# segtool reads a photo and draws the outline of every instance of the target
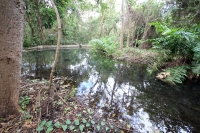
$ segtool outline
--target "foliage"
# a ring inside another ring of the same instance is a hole
[[[72,89],[69,96],[72,98],[74,97],[77,91],[77,88],[72,88]]]
[[[157,23],[151,23],[151,25],[155,26],[158,31],[161,32],[161,37],[157,38],[152,40],[153,44],[153,48],[159,49],[160,50],[164,50],[162,49],[168,50],[169,54],[169,55],[176,56],[181,56],[186,57],[190,60],[192,60],[193,54],[193,50],[192,50],[196,45],[197,42],[196,41],[198,37],[196,34],[191,32],[185,31],[185,29],[177,28],[169,28],[166,26],[161,25],[163,24]]]
[[[148,73],[151,74],[159,70],[161,66],[162,66],[164,62],[167,62],[165,61],[169,59],[169,55],[168,57],[164,50],[163,50],[158,52],[159,54],[156,56],[158,57],[154,59],[153,63],[150,63],[147,68]]]
[[[106,37],[104,38],[100,39],[102,40],[98,39],[94,39],[89,42],[90,46],[91,46],[91,50],[94,52],[99,52],[104,55],[108,56],[112,56],[113,54],[117,49],[117,44],[114,39],[114,37]]]
[[[194,53],[193,62],[194,60],[193,64],[194,64],[192,67],[192,71],[196,74],[197,74],[198,77],[200,74],[200,42],[196,45],[197,46],[193,48]]]
[[[170,74],[170,76],[169,76],[164,80],[174,84],[177,83],[183,83],[181,82],[185,80],[185,77],[187,77],[187,69],[190,67],[186,66],[177,66],[179,67],[169,68],[164,72],[169,72]]]
[[[196,63],[200,63],[200,42],[198,43],[197,44],[193,49],[194,53],[194,55],[193,59]]]
[[[48,121],[44,120],[40,123],[36,130],[37,131],[46,131],[48,133],[52,132],[55,129],[59,129],[64,131],[64,132],[68,131],[72,132],[79,131],[81,132],[86,131],[90,131],[92,129],[96,131],[114,131],[123,132],[115,126],[115,129],[113,125],[106,122],[105,119],[99,121],[95,121],[90,115],[95,112],[91,112],[89,108],[88,111],[89,118],[81,117],[82,118],[77,118],[74,120],[73,121],[68,119],[63,123],[57,122],[53,124],[52,121]],[[126,124],[128,128],[129,128],[128,124]]]
[[[22,109],[25,110],[28,104],[30,103],[31,99],[30,97],[26,96],[20,98],[22,99],[19,101],[19,105],[20,104]]]
[[[40,10],[43,21],[42,20],[43,24],[43,27],[44,25],[45,29],[48,29],[52,28],[53,24],[56,19],[55,10],[54,12],[53,8],[41,8]]]
[[[200,21],[199,21],[200,16],[199,14],[200,4],[199,0],[170,0],[172,1],[168,1],[168,6],[170,7],[172,11],[170,12],[173,20],[173,25],[175,25],[179,27],[181,27],[185,26],[190,27],[194,24],[198,24]]]
[[[197,76],[200,76],[200,64],[196,64],[192,66],[192,69],[193,73],[197,74]]]

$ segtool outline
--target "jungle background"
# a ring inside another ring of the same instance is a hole
[[[199,78],[200,70],[200,45],[199,41],[200,23],[200,4],[199,0],[168,0],[164,1],[154,0],[147,0],[142,2],[135,0],[124,0],[120,1],[114,0],[54,0],[62,20],[62,37],[61,44],[64,45],[91,44],[91,50],[103,51],[103,54],[110,56],[114,56],[117,58],[123,55],[123,53],[132,53],[133,56],[146,53],[153,50],[161,55],[157,59],[150,63],[148,70],[151,73],[164,68],[171,68],[166,70],[165,69],[164,78],[167,73],[171,73],[167,80],[173,83],[181,83],[188,77],[195,80]],[[56,45],[57,37],[57,33],[56,24],[57,26],[56,16],[53,9],[48,1],[42,0],[26,0],[25,27],[24,43],[22,47],[27,48],[42,45]],[[147,53],[146,57],[152,55]],[[163,75],[157,77],[162,79]],[[144,50],[142,49],[148,49],[148,51]]]

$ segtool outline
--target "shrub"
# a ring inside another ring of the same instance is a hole
[[[153,49],[154,48],[161,50],[165,50],[164,49],[168,51],[170,56],[181,56],[186,57],[190,60],[192,60],[193,56],[193,48],[196,46],[198,37],[196,34],[196,33],[186,31],[185,29],[175,28],[168,28],[168,27],[161,24],[157,22],[156,23],[152,23],[150,24],[156,27],[157,31],[161,33],[161,37],[157,38],[152,40],[153,45]]]
[[[89,42],[90,46],[91,46],[91,50],[94,52],[99,52],[104,55],[108,56],[112,56],[113,54],[117,49],[117,43],[115,42],[113,37],[104,37],[106,38],[98,39],[94,39]]]

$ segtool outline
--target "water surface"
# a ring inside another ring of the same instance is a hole
[[[174,86],[168,85],[159,81],[152,74],[151,76],[147,74],[145,65],[135,64],[130,64],[114,61],[111,59],[92,54],[89,54],[88,50],[84,49],[66,49],[60,51],[59,59],[55,73],[56,76],[65,76],[74,79],[77,83],[73,86],[79,88],[76,95],[85,98],[85,102],[92,108],[93,108],[104,117],[112,117],[118,120],[126,120],[134,129],[134,133],[158,132],[159,131],[167,133],[169,132],[176,133],[196,133],[200,132],[200,85],[194,84],[186,84]],[[46,50],[44,51],[36,51],[28,52],[23,54],[22,74],[28,78],[33,79],[48,79],[52,67],[55,51],[56,50]]]

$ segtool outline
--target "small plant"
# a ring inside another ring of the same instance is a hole
[[[31,99],[31,98],[27,96],[25,96],[21,97],[21,100],[19,101],[19,105],[21,105],[22,110],[25,110],[28,104],[30,103]]]
[[[24,115],[24,119],[27,120],[31,118],[33,116],[29,114],[31,113],[29,112],[25,112]]]
[[[53,129],[52,121],[48,121],[48,123],[45,119],[44,121],[42,121],[36,130],[37,131],[47,130],[45,131],[48,133],[49,133],[54,130]],[[58,127],[59,127],[57,124],[55,125]]]
[[[52,132],[55,129],[63,130],[65,133],[66,131],[73,132],[82,132],[86,131],[91,132],[89,131],[94,130],[98,132],[105,131],[111,131],[116,132],[120,131],[117,127],[117,129],[113,127],[113,125],[106,123],[105,119],[104,119],[100,121],[95,121],[91,118],[83,118],[79,117],[81,118],[77,118],[73,121],[72,121],[68,119],[63,123],[55,122],[57,123],[53,124],[52,121],[45,121],[47,120],[42,121],[38,127],[37,127],[36,131],[46,131],[44,132],[48,133]],[[127,126],[129,129],[131,128]]]
[[[70,93],[70,98],[73,98],[75,95],[77,91],[77,88],[72,88],[71,92]]]
[[[56,103],[59,105],[63,105],[63,102],[59,101]]]
[[[71,108],[69,107],[64,109],[64,113],[66,113],[70,112]]]

